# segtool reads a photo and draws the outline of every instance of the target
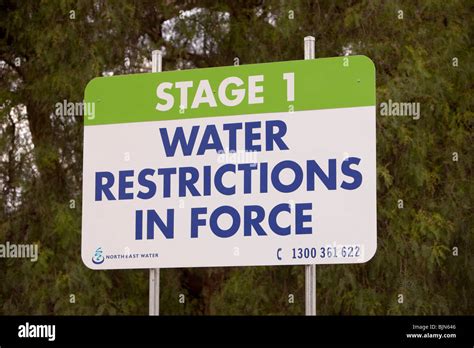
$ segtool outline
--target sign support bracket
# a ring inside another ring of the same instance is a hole
[[[316,316],[316,265],[305,265],[305,316]],[[315,59],[315,37],[311,36],[306,36],[304,39],[304,59]]]
[[[160,292],[160,268],[151,268],[149,275],[149,316],[159,316]],[[153,50],[152,53],[152,72],[162,72],[162,52],[159,50]]]

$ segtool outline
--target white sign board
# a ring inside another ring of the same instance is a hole
[[[337,58],[102,78],[91,81],[86,90],[86,102],[95,104],[94,113],[85,118],[84,140],[82,258],[88,268],[105,269],[312,264],[359,263],[368,261],[376,252],[376,200],[375,73],[372,62],[365,56],[350,57],[350,66],[344,66],[341,58]]]

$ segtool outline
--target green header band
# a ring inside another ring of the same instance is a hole
[[[137,74],[95,78],[88,83],[85,90],[85,103],[94,103],[92,107],[84,107],[85,112],[84,125],[96,125],[206,117],[312,110],[369,106],[375,106],[375,65],[366,55],[341,57],[212,68]],[[181,99],[182,93],[187,93],[187,106]],[[157,104],[161,105],[161,111],[157,109]],[[158,94],[159,84],[162,88]]]

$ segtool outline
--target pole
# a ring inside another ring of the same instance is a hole
[[[160,292],[160,271],[159,267],[154,269],[150,269],[149,278],[149,315],[152,316],[154,315],[159,316]],[[152,72],[162,72],[162,52],[158,50],[154,50],[152,53]]]
[[[305,312],[306,316],[316,316],[316,265],[305,265]],[[315,38],[312,36],[306,36],[304,39],[304,59],[315,59]]]

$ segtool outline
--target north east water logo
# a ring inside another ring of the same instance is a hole
[[[92,258],[92,262],[95,264],[102,264],[105,260],[104,256],[102,254],[103,252],[101,247],[98,247],[95,252],[93,257]]]

